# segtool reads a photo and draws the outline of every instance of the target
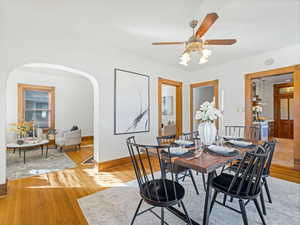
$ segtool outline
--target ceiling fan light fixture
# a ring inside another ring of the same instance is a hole
[[[156,45],[185,45],[185,49],[184,52],[180,58],[180,64],[187,66],[191,59],[190,55],[195,53],[201,57],[199,63],[202,64],[208,62],[208,57],[211,56],[212,52],[211,50],[204,48],[208,45],[233,45],[238,41],[235,39],[209,39],[203,40],[203,37],[210,28],[216,21],[219,18],[217,14],[213,12],[206,15],[202,22],[198,25],[197,19],[190,22],[190,26],[193,30],[192,36],[186,41],[177,42],[155,42],[151,44]],[[197,30],[195,33],[195,28],[198,27]]]

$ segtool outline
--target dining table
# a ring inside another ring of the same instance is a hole
[[[217,176],[217,170],[233,162],[238,159],[240,159],[244,156],[246,152],[254,151],[259,143],[257,140],[246,140],[252,142],[251,147],[247,146],[248,147],[237,146],[230,144],[226,142],[219,143],[218,146],[229,147],[236,149],[238,153],[234,156],[222,156],[207,150],[207,146],[205,147],[190,147],[186,149],[195,152],[188,157],[184,156],[185,157],[178,156],[172,157],[172,163],[191,169],[201,173],[207,174],[206,190],[205,195],[204,207],[203,214],[202,225],[209,225],[209,218],[211,202],[212,192],[212,181],[215,176]],[[167,208],[168,210],[182,220],[188,222],[186,217],[184,213],[177,208],[172,206]],[[200,225],[200,223],[196,221],[191,218],[192,225]],[[163,168],[166,164],[166,160],[162,157],[161,164]],[[153,149],[153,154],[156,154],[156,150]]]

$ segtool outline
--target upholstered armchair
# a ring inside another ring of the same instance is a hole
[[[79,148],[80,150],[81,136],[81,130],[77,129],[79,130],[69,131],[71,130],[64,130],[58,131],[55,137],[55,140],[56,144],[61,151],[62,151],[65,146],[75,146]]]

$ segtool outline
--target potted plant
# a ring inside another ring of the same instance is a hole
[[[216,107],[215,109],[215,105],[214,101],[210,103],[210,102],[206,101],[201,105],[199,110],[196,112],[195,119],[200,121],[199,128],[198,126],[199,137],[201,141],[204,145],[210,145],[214,142],[216,137],[217,131],[215,124],[215,120],[216,120],[222,116],[222,113]]]

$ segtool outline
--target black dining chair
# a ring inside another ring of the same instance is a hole
[[[188,224],[192,224],[189,216],[183,201],[185,194],[185,190],[183,186],[176,181],[174,172],[173,171],[173,164],[171,160],[170,147],[168,146],[156,146],[136,144],[134,137],[129,137],[127,140],[127,144],[139,187],[141,199],[135,212],[130,225],[134,224],[136,217],[146,212],[150,212],[160,219],[162,225],[166,224],[164,216],[164,209],[168,209],[168,208],[179,204],[183,209],[186,220]],[[158,160],[160,169],[160,178],[155,177],[153,161],[154,159]],[[163,162],[164,160],[169,162],[170,168],[168,176],[166,176]],[[148,203],[151,207],[140,212],[140,209],[143,202]],[[153,209],[157,207],[161,208],[160,217]]]
[[[187,140],[192,141],[199,137],[198,131],[194,131],[192,132],[182,133],[182,136],[184,140]]]
[[[259,127],[255,126],[225,126],[224,129],[224,134],[222,134],[226,137],[240,138],[245,139],[257,140],[257,142],[260,138],[260,131]]]
[[[192,170],[188,168],[178,165],[173,165],[173,170],[175,174],[175,179],[178,183],[180,180],[184,181],[186,177],[190,177],[192,181],[194,187],[197,194],[198,195],[199,193],[195,180]],[[173,142],[176,140],[176,136],[174,135],[171,136],[161,136],[156,138],[159,146],[168,146],[173,147],[179,146]],[[169,166],[167,161],[166,164],[166,172],[170,171],[169,170],[170,164]]]
[[[243,221],[244,225],[248,225],[248,221],[245,206],[251,201],[253,201],[255,205],[261,219],[263,225],[266,225],[266,223],[257,198],[259,197],[262,190],[262,178],[263,172],[268,155],[265,147],[259,146],[256,152],[247,152],[240,163],[238,169],[234,175],[226,173],[224,173],[212,179],[212,187],[214,190],[210,211],[211,212],[213,208],[215,203],[217,203],[238,213],[242,214]],[[222,193],[226,196],[230,196],[239,200],[240,211],[225,204],[227,203],[225,202],[222,203],[216,200],[218,193]]]
[[[266,150],[267,154],[267,158],[264,169],[263,168],[262,181],[262,186],[264,187],[267,194],[268,199],[269,203],[273,203],[272,202],[270,191],[268,184],[267,179],[270,175],[270,169],[274,153],[276,146],[277,141],[275,140],[271,140],[273,141],[263,143],[263,145],[262,145]],[[240,165],[240,161],[237,162],[229,167],[228,168],[229,171],[237,171]],[[262,191],[260,196],[261,200],[262,207],[264,215],[266,215],[266,207],[265,207],[263,191]],[[247,162],[244,164],[247,165]]]

